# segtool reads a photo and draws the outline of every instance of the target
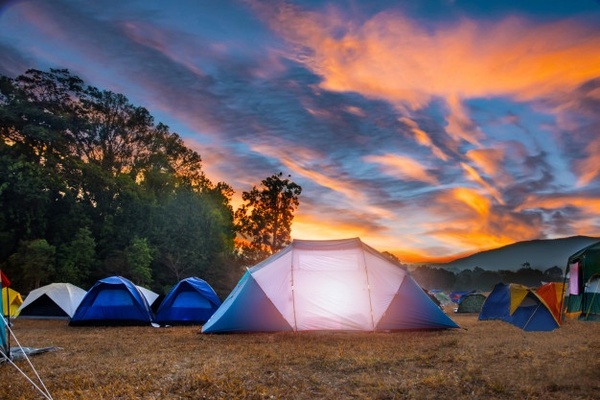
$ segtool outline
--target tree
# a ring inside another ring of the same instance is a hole
[[[237,262],[234,251],[234,211],[230,204],[233,191],[226,183],[212,184],[202,171],[202,160],[197,152],[187,147],[183,139],[162,123],[155,124],[154,119],[146,109],[134,105],[123,95],[89,86],[65,69],[47,71],[29,70],[15,79],[0,76],[0,177],[0,262],[5,262],[12,254],[15,265],[15,283],[37,285],[32,279],[39,276],[41,281],[58,278],[85,286],[104,276],[118,274],[128,275],[141,284],[148,284],[152,279],[154,287],[167,287],[186,276],[197,275],[212,279],[225,279],[229,282]],[[25,264],[27,254],[22,245],[40,239],[56,251],[56,261]]]
[[[299,197],[302,191],[301,187],[288,179],[282,179],[282,172],[262,180],[262,188],[253,187],[251,191],[242,193],[242,198],[246,203],[239,208],[235,213],[237,232],[248,241],[247,251],[255,251],[258,258],[264,258],[291,244],[291,227],[295,211],[299,205]]]
[[[151,263],[153,259],[152,251],[146,239],[134,238],[131,245],[126,250],[127,260],[129,264],[131,277],[132,281],[138,285],[145,286],[149,286],[152,282],[152,274]]]
[[[564,274],[562,269],[556,265],[550,268],[549,268],[544,271],[544,275],[546,280],[552,282],[559,282],[563,281]]]
[[[54,265],[55,263],[55,247],[50,245],[45,239],[37,239],[30,241],[21,243],[17,252],[12,254],[9,258],[9,263],[12,269],[21,272],[21,279],[24,283],[24,289],[27,291],[38,288],[43,284],[48,284],[55,271]]]
[[[89,275],[91,269],[94,265],[96,260],[95,241],[89,229],[85,227],[79,229],[72,241],[64,244],[59,248],[57,266],[57,276],[64,282],[68,282],[79,286],[84,285]]]

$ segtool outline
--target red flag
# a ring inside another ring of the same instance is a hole
[[[3,271],[0,270],[0,275],[1,283],[2,287],[9,287],[11,283],[10,281],[3,272]]]

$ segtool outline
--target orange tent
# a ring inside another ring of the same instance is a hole
[[[562,323],[562,308],[564,308],[565,302],[564,303],[565,288],[565,284],[557,282],[550,282],[543,285],[536,290],[536,294],[543,299],[554,316],[559,323]]]

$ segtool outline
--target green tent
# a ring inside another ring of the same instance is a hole
[[[600,241],[580,250],[569,257],[566,269],[566,276],[569,280],[569,289],[568,296],[566,300],[566,309],[567,315],[576,316],[584,320],[600,320]]]
[[[470,293],[465,295],[464,295],[459,299],[459,303],[456,312],[459,313],[480,313],[483,305],[486,299],[485,295],[481,293]]]

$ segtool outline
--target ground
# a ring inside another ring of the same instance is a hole
[[[209,335],[199,333],[199,327],[69,327],[66,321],[17,319],[13,321],[13,330],[21,346],[38,347],[57,346],[58,350],[29,357],[31,362],[53,399],[317,399],[526,399],[591,399],[600,397],[600,322],[565,321],[562,327],[552,332],[526,332],[501,321],[478,321],[475,314],[451,314],[462,329],[420,332],[363,333],[322,332],[318,333],[272,333]],[[0,366],[0,399],[40,399],[44,398],[25,377],[9,364]],[[15,362],[38,383],[26,360]]]

